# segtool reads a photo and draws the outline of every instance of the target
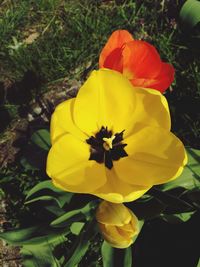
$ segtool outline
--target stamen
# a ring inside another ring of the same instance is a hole
[[[113,134],[112,131],[108,130],[107,127],[102,126],[99,132],[96,133],[95,136],[92,136],[88,139],[86,141],[90,146],[90,155],[89,160],[93,160],[99,163],[104,163],[105,165],[108,169],[112,169],[113,165],[113,161],[117,161],[121,158],[129,156],[128,155],[124,149],[124,148],[127,144],[122,143],[124,130],[122,132]]]

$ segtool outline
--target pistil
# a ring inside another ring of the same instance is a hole
[[[109,138],[104,137],[103,140],[104,141],[103,146],[106,151],[110,151],[108,150],[112,149],[113,145],[113,140],[115,139],[115,135],[114,135]]]

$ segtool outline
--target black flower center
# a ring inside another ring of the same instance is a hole
[[[116,161],[123,157],[129,156],[128,155],[124,149],[124,148],[127,144],[122,143],[123,139],[123,131],[119,133],[113,134],[113,132],[108,130],[107,127],[102,127],[100,131],[95,134],[95,136],[92,136],[88,139],[86,141],[90,146],[90,156],[89,160],[94,160],[99,163],[104,163],[107,168],[110,169],[113,167],[113,161]]]

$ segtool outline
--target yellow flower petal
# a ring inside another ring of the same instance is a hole
[[[109,225],[123,226],[124,224],[128,224],[131,220],[131,214],[129,210],[122,204],[110,203],[106,201],[102,201],[104,202],[101,202],[97,210],[96,217],[98,222]]]
[[[130,210],[131,214],[132,214],[132,218],[130,223],[132,228],[132,232],[133,231],[136,233],[134,234],[138,234],[140,229],[139,224],[138,218],[136,217],[134,213]],[[126,231],[128,231],[127,228]]]
[[[47,172],[50,177],[57,183],[61,184],[65,190],[69,191],[78,192],[89,192],[90,190],[94,190],[103,185],[106,181],[106,177],[105,172],[104,165],[97,164],[96,162],[88,160],[90,155],[89,148],[88,144],[80,141],[80,140],[69,134],[66,134],[57,139],[57,140],[52,147],[48,155],[47,166]]]
[[[124,133],[124,137],[127,137],[131,135],[133,131],[135,131],[137,127],[142,124],[143,125],[155,127],[161,127],[165,129],[170,131],[171,126],[171,122],[168,104],[166,99],[158,90],[143,88],[134,87],[133,90],[135,91],[136,95],[136,105],[134,113],[128,116],[132,116],[132,121],[130,125],[126,128]]]
[[[106,225],[99,223],[99,226],[103,236],[106,241],[112,246],[116,248],[126,248],[130,246],[133,242],[132,238],[126,238],[118,231],[117,227],[109,225]]]
[[[100,228],[103,233],[103,236],[106,241],[110,243],[110,245],[116,248],[126,248],[130,246],[133,242],[132,239],[128,238],[124,238],[119,232],[117,228],[118,227],[115,227],[107,225],[103,225],[101,229],[101,226]],[[104,229],[104,233],[103,231]]]
[[[98,131],[102,126],[106,127],[107,126],[110,131],[112,129],[114,133],[123,131],[126,127],[131,121],[130,114],[134,113],[135,105],[135,92],[130,82],[121,74],[117,72],[110,70],[106,69],[102,69],[98,71],[93,71],[89,78],[81,88],[75,100],[74,109],[74,119],[77,126],[84,132],[90,135],[92,135]]]
[[[75,98],[73,98],[63,102],[57,106],[52,116],[50,128],[51,140],[52,145],[56,140],[58,138],[64,134],[69,133],[73,134],[75,136],[81,140],[85,140],[88,137],[77,128],[73,121],[72,114],[73,107]]]
[[[117,203],[132,201],[140,197],[155,184],[163,183],[175,178],[180,175],[187,160],[184,148],[182,144],[174,135],[170,133],[170,116],[167,101],[158,91],[152,89],[134,88],[128,80],[120,73],[106,69],[102,69],[98,71],[94,71],[80,90],[76,99],[69,100],[58,106],[52,118],[51,127],[51,136],[53,145],[49,153],[47,164],[47,171],[49,175],[53,180],[54,184],[67,191],[93,194],[112,202]],[[103,130],[108,131],[101,126],[107,127],[111,135],[101,137]],[[124,131],[126,131],[121,136],[115,134]],[[94,135],[101,130],[100,135]],[[123,149],[123,143],[128,145]],[[124,151],[127,151],[128,157]]]
[[[164,95],[159,92],[158,90],[143,88],[137,88],[133,87],[136,93],[136,104],[137,102],[136,108],[134,114],[134,122],[137,123],[137,122],[146,124],[147,125],[157,127],[161,127],[165,129],[170,130],[171,126],[171,122],[169,110],[168,103]]]
[[[130,246],[133,242],[133,237],[138,234],[139,230],[139,223],[137,218],[133,213],[132,211],[128,209],[125,205],[121,204],[117,204],[105,201],[102,201],[97,209],[96,216],[96,217],[99,227],[103,236],[105,240],[111,244],[111,246],[120,248],[124,248]]]
[[[183,168],[187,161],[187,156],[184,147],[182,143],[176,136],[162,128],[144,127],[136,132],[124,141],[127,145],[125,149],[129,156],[125,158],[121,158],[118,162],[114,162],[114,167],[119,178],[125,182],[130,183],[135,185],[146,186],[150,186],[167,182],[175,178],[181,174]]]
[[[151,187],[152,186],[141,186],[130,184],[119,179],[114,169],[110,170],[106,169],[107,181],[103,186],[92,192],[91,193],[101,198],[114,203],[118,203],[129,202],[139,198],[140,197],[146,193]]]
[[[117,230],[119,232],[121,236],[123,236],[124,239],[129,239],[134,238],[132,237],[136,235],[135,234],[132,230],[132,228],[130,224],[127,225],[126,225],[119,227],[118,225]]]

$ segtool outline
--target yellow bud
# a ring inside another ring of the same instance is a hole
[[[137,217],[133,213],[132,211],[128,209],[125,205],[121,204],[111,203],[112,202],[102,201],[99,206],[96,213],[96,218],[101,232],[105,240],[112,246],[118,248],[126,248],[130,246],[133,242],[133,237],[138,234],[139,230],[139,226]]]

